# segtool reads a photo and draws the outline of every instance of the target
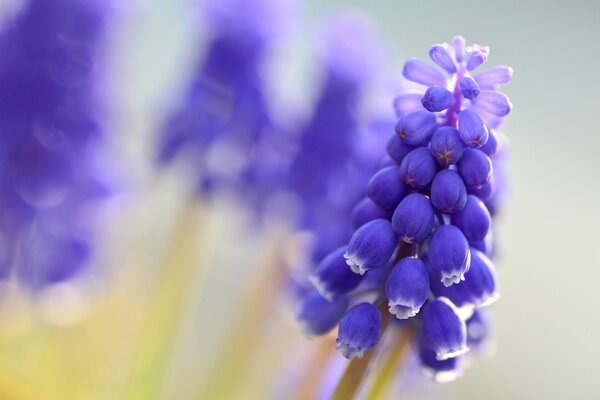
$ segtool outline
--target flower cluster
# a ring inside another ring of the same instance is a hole
[[[374,30],[367,20],[352,14],[339,14],[328,20],[327,28],[321,35],[323,45],[321,57],[323,76],[319,94],[315,104],[313,114],[299,134],[297,146],[298,150],[293,156],[283,186],[297,197],[302,206],[302,211],[297,225],[299,229],[310,232],[315,244],[311,256],[318,261],[326,254],[348,241],[353,231],[351,222],[346,218],[354,205],[363,195],[364,187],[371,175],[377,168],[384,153],[376,131],[393,127],[393,122],[360,116],[359,110],[363,99],[365,83],[380,69],[381,50]]]
[[[387,146],[389,161],[368,181],[368,196],[357,204],[352,214],[355,231],[348,244],[325,256],[310,278],[317,292],[308,298],[298,316],[304,328],[313,334],[324,334],[339,324],[337,347],[346,358],[359,357],[376,346],[382,331],[382,316],[379,305],[386,298],[389,312],[398,320],[408,320],[418,328],[415,338],[423,368],[439,380],[453,378],[460,370],[461,356],[469,350],[468,344],[479,344],[482,321],[478,310],[497,300],[495,269],[490,259],[494,253],[492,221],[506,190],[503,169],[506,157],[505,146],[498,129],[512,107],[507,97],[497,90],[498,86],[510,82],[513,70],[503,66],[475,72],[488,59],[489,47],[475,45],[467,48],[464,39],[457,35],[450,44],[434,45],[428,54],[441,70],[420,59],[408,59],[403,70],[404,78],[416,84],[417,91],[399,96],[394,103],[399,119]],[[479,329],[466,329],[471,324]]]
[[[102,36],[107,4],[103,1],[59,0],[31,0],[0,35],[0,125],[2,129],[0,142],[0,277],[5,278],[15,274],[23,285],[34,290],[71,277],[82,270],[92,253],[92,234],[94,229],[89,213],[94,202],[106,194],[106,189],[93,163],[101,138],[101,131],[94,115],[96,109],[93,96],[97,81],[97,52]]]
[[[249,198],[256,195],[262,185],[271,182],[261,174],[266,169],[276,171],[279,158],[273,159],[273,154],[279,154],[279,127],[275,126],[269,109],[264,77],[262,73],[272,44],[283,29],[292,1],[252,0],[248,1],[234,0],[219,1],[211,0],[203,5],[203,19],[201,25],[206,42],[192,81],[182,102],[168,117],[159,141],[158,160],[161,165],[166,165],[183,155],[191,168],[201,194],[207,195],[220,190],[241,192],[247,202],[251,200],[256,204],[262,201]],[[269,186],[261,192],[266,193],[273,188]]]

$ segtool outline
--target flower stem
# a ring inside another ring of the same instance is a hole
[[[413,334],[413,329],[411,325],[408,325],[403,328],[403,332],[394,332],[394,340],[391,347],[387,352],[389,355],[385,360],[378,372],[365,400],[375,400],[384,398],[388,390],[393,377],[397,369],[398,365],[401,361],[407,349]],[[387,329],[395,328],[394,326]]]

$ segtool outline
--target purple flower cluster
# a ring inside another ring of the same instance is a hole
[[[300,200],[303,211],[297,228],[310,232],[315,242],[312,257],[318,261],[329,252],[347,242],[353,230],[351,222],[347,217],[355,203],[364,195],[364,187],[370,176],[377,168],[384,153],[381,149],[378,131],[391,128],[394,123],[381,120],[366,121],[357,112],[363,99],[365,82],[376,73],[380,66],[378,61],[381,57],[380,46],[372,26],[364,19],[351,14],[341,14],[328,21],[327,29],[322,35],[323,47],[322,52],[323,76],[319,95],[314,107],[313,114],[299,134],[298,150],[294,155],[283,186]],[[357,63],[350,60],[362,60]]]
[[[95,152],[101,139],[101,132],[94,114],[96,107],[92,96],[97,82],[97,53],[102,35],[107,6],[105,1],[61,0],[31,0],[7,27],[0,34],[0,124],[2,131],[0,138],[0,278],[6,278],[15,274],[23,285],[36,291],[49,284],[70,278],[82,270],[92,253],[92,235],[94,228],[88,212],[96,200],[105,195],[106,190],[93,164]]]
[[[260,203],[264,198],[251,198],[272,191],[272,185],[268,185],[259,193],[261,186],[270,183],[273,177],[266,178],[265,174],[277,169],[280,158],[272,156],[279,153],[280,129],[273,122],[268,105],[264,78],[262,71],[269,56],[270,46],[281,32],[289,11],[290,1],[256,0],[244,1],[238,0],[212,1],[204,3],[202,26],[206,40],[206,50],[201,54],[193,79],[181,104],[169,115],[160,138],[158,160],[161,165],[168,165],[183,154],[191,169],[193,176],[198,179],[198,189],[204,196],[220,190],[232,191],[255,204]]]
[[[478,310],[497,300],[495,269],[490,258],[494,255],[493,220],[506,190],[503,169],[506,157],[505,144],[497,130],[512,107],[507,97],[496,89],[511,80],[512,70],[508,67],[496,67],[480,72],[475,72],[488,58],[489,48],[485,46],[466,47],[464,39],[457,35],[450,44],[434,45],[429,52],[430,58],[440,69],[422,60],[409,59],[404,66],[403,76],[423,89],[399,96],[394,103],[399,119],[387,147],[389,160],[382,169],[375,173],[368,184],[368,196],[357,204],[351,215],[356,229],[347,246],[340,247],[325,257],[310,278],[321,297],[313,296],[307,301],[298,317],[305,329],[314,334],[324,333],[339,324],[337,347],[346,358],[360,357],[376,345],[383,329],[379,304],[386,298],[389,311],[396,319],[408,320],[417,327],[416,341],[423,367],[439,381],[456,376],[460,369],[460,357],[469,350],[468,343],[478,343],[467,328],[472,323],[481,326]]]

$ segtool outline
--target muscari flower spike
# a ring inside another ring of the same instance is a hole
[[[105,178],[94,163],[103,151],[103,134],[96,114],[98,110],[94,95],[102,78],[99,58],[110,2],[71,0],[33,0],[26,3],[15,18],[0,34],[0,124],[2,131],[0,138],[0,234],[2,242],[0,278],[8,278],[13,272],[21,285],[35,292],[77,276],[88,266],[93,254],[95,226],[90,209],[108,194]]]
[[[351,303],[360,305],[350,309],[338,327],[338,348],[346,357],[361,353],[376,345],[380,321],[375,317],[378,306],[386,299],[389,312],[399,319],[405,319],[416,328],[415,341],[423,370],[439,382],[451,380],[462,374],[462,360],[470,345],[481,338],[479,313],[498,298],[495,269],[492,260],[496,250],[494,230],[495,218],[507,193],[506,165],[507,157],[506,140],[499,130],[512,106],[508,97],[497,90],[512,79],[512,68],[504,66],[479,71],[489,58],[489,47],[480,45],[466,46],[465,39],[458,35],[448,44],[434,45],[428,53],[433,64],[417,59],[409,59],[403,67],[403,77],[419,88],[398,96],[393,103],[398,119],[394,134],[387,143],[388,160],[372,179],[367,192],[369,197],[360,201],[353,210],[352,219],[356,230],[344,255],[351,272],[365,276],[358,286],[344,295]],[[374,301],[365,303],[365,291],[371,291]],[[475,327],[469,332],[469,324]],[[400,178],[393,176],[395,170]]]

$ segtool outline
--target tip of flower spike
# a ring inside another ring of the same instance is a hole
[[[441,280],[440,280],[445,287],[447,287],[465,280],[464,273],[459,272],[455,272],[449,273],[441,272]]]
[[[346,253],[343,255],[346,261],[347,266],[348,265],[352,272],[361,275],[365,274],[368,271],[363,266],[362,262],[352,255]]]
[[[388,305],[389,312],[394,315],[399,319],[402,320],[411,318],[417,315],[420,311],[420,307],[410,307],[398,304],[396,304],[389,300]]]
[[[355,358],[361,358],[364,356],[365,350],[357,349],[342,341],[338,338],[336,341],[336,348],[346,359],[351,360]]]

